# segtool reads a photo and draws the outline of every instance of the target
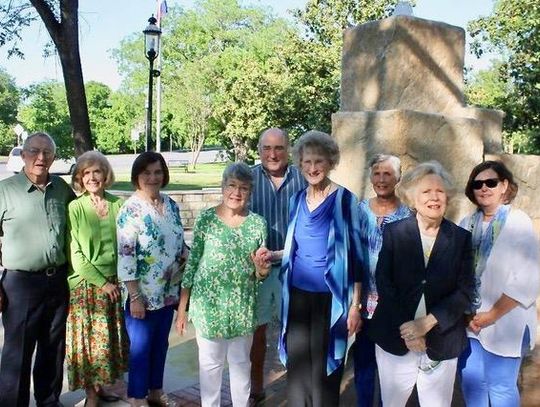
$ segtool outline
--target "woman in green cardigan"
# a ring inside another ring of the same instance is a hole
[[[116,270],[117,266],[116,217],[123,201],[119,198],[104,191],[114,182],[113,171],[107,159],[100,152],[90,151],[79,156],[72,179],[72,187],[82,194],[68,205],[68,215],[69,244],[68,251],[69,260],[70,311],[67,324],[66,352],[69,386],[71,391],[84,387],[86,394],[85,406],[98,406],[99,399],[110,401],[119,398],[114,395],[105,393],[103,385],[111,384],[127,370],[127,360],[128,350]]]

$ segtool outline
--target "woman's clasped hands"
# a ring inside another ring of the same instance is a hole
[[[267,248],[263,246],[259,248],[253,253],[251,255],[252,260],[255,266],[255,275],[257,279],[261,280],[265,279],[268,275],[271,269],[272,251]]]

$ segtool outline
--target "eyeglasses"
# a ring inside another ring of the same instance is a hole
[[[230,192],[237,191],[242,195],[246,195],[250,193],[250,189],[248,186],[231,184],[226,184],[224,188]]]
[[[489,188],[491,189],[496,187],[500,181],[498,178],[489,178],[491,179],[478,180],[474,180],[471,185],[474,190],[481,190],[484,184]]]
[[[29,148],[24,150],[27,154],[33,157],[37,156],[41,153],[46,159],[51,157],[54,155],[53,151],[49,150],[41,150],[37,148]]]

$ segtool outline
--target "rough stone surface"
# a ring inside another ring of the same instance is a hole
[[[335,181],[347,187],[360,197],[374,196],[369,180],[367,168],[369,158],[377,153],[383,152],[398,155],[401,159],[404,172],[422,161],[437,160],[454,176],[458,191],[463,192],[470,170],[483,159],[483,124],[475,119],[460,117],[452,117],[406,110],[393,110],[378,112],[337,112],[332,117],[333,135],[340,146],[341,154],[340,162],[332,176]],[[473,208],[467,199],[460,193],[452,202],[448,211],[448,218],[458,221]]]
[[[502,128],[502,124],[505,113],[499,110],[489,109],[474,107],[467,107],[463,109],[463,116],[476,119],[482,122],[483,126],[483,130],[484,154],[496,154],[503,151]]]
[[[536,230],[540,232],[540,156],[532,155],[504,154],[498,154],[496,155],[487,155],[485,160],[500,160],[505,163],[512,172],[519,187],[517,196],[513,203],[517,207],[523,209],[535,222]]]
[[[443,23],[405,16],[396,16],[385,19],[366,23],[346,30],[344,34],[344,41],[342,58],[341,111],[356,111],[406,109],[433,113],[452,114],[464,106],[463,89],[463,73],[465,34],[464,29]]]
[[[462,194],[470,172],[475,165],[490,157],[503,160],[515,174],[521,189],[514,204],[530,215],[540,234],[540,157],[503,154],[502,123],[504,111],[465,106],[463,92],[463,71],[465,38],[463,29],[438,22],[407,16],[396,16],[382,20],[371,22],[346,30],[344,37],[340,111],[332,116],[332,132],[342,151],[342,160],[332,175],[335,180],[350,188],[361,198],[373,195],[367,172],[367,160],[376,153],[391,153],[400,157],[405,171],[420,162],[434,159],[439,161],[455,178],[458,193],[447,213],[449,218],[456,221],[475,208]]]

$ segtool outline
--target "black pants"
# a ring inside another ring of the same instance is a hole
[[[288,405],[292,407],[337,407],[339,403],[341,378],[343,374],[343,365],[329,376],[326,371],[329,337],[329,325],[331,313],[331,293],[312,293],[295,288],[291,288],[290,297],[287,333],[287,353],[288,357],[287,370],[287,389]]]
[[[4,342],[0,365],[0,406],[11,407],[27,407],[29,403],[30,373],[33,353],[37,346],[33,375],[35,399],[38,407],[56,406],[62,389],[63,371],[63,364],[65,353],[65,333],[69,299],[69,290],[66,277],[66,270],[63,269],[51,277],[43,273],[31,274],[24,272],[6,271],[2,283],[7,299],[7,306],[2,315],[4,330]]]

